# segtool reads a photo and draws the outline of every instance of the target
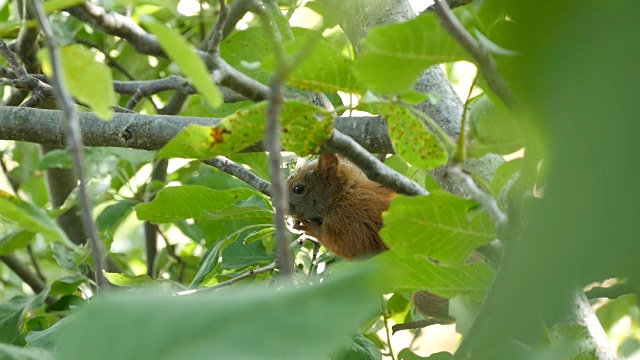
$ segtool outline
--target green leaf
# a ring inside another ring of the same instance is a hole
[[[173,293],[174,292],[184,290],[184,286],[175,282],[167,280],[157,280],[145,275],[132,275],[120,273],[105,273],[105,276],[110,283],[117,286],[134,288],[141,287],[165,289]]]
[[[88,282],[87,278],[83,276],[71,276],[67,277],[61,278],[53,282],[49,295],[54,296],[59,296],[73,294],[77,291],[80,284]]]
[[[82,0],[50,0],[43,3],[44,9],[47,14],[50,14],[56,11],[64,9],[80,4],[85,2]]]
[[[46,152],[38,164],[37,167],[38,170],[56,169],[73,169],[73,161],[67,149],[56,149]]]
[[[264,84],[268,82],[270,74],[261,64],[271,53],[270,46],[264,35],[264,30],[259,27],[253,27],[245,30],[236,32],[223,41],[220,46],[221,56],[232,66],[240,71]]]
[[[264,131],[267,103],[263,102],[240,110],[228,116],[215,126],[190,125],[183,130],[160,150],[158,156],[163,158],[180,157],[206,159],[219,155],[226,155],[238,152],[261,141],[264,136]],[[282,122],[282,144],[284,148],[302,155],[316,152],[322,143],[329,139],[332,134],[334,118],[325,110],[300,101],[290,100],[284,103],[281,116]],[[324,115],[319,120],[316,114]]]
[[[204,211],[210,211],[220,210],[239,200],[244,200],[257,193],[254,190],[237,188],[220,191],[196,185],[183,185],[178,187],[168,187],[161,190],[153,201],[140,204],[135,207],[136,214],[139,220],[147,220],[156,223],[170,222],[188,219],[200,219]]]
[[[107,248],[109,248],[113,241],[113,235],[119,227],[131,213],[135,205],[139,204],[139,201],[128,199],[124,199],[108,205],[107,205],[96,218],[96,225]]]
[[[448,156],[440,139],[435,135],[407,108],[400,105],[388,103],[373,104],[384,118],[388,125],[391,140],[397,155],[409,163],[419,168],[432,169],[444,164],[448,161]]]
[[[356,93],[363,93],[363,87],[356,79],[350,71],[353,61],[342,54],[340,50],[326,40],[320,39],[315,45],[309,56],[301,63],[297,66],[293,72],[287,79],[288,84],[299,89],[320,92],[333,92],[340,91]],[[306,45],[308,41],[308,36],[316,36],[310,31],[300,35],[285,44],[285,50],[290,54],[295,54],[302,50]],[[264,68],[272,72],[275,67],[272,53],[263,64]]]
[[[253,228],[266,226],[262,224],[258,224],[256,225],[249,225],[234,232],[221,239],[211,248],[207,252],[203,257],[202,265],[189,286],[190,290],[201,285],[206,278],[216,274],[221,266],[221,259],[223,251],[230,245],[244,232]]]
[[[285,102],[282,112],[282,145],[286,150],[294,152],[301,156],[306,156],[310,154],[317,153],[321,145],[328,140],[333,135],[334,118],[331,114],[325,110],[310,104],[294,100]],[[323,115],[319,119],[317,115]]]
[[[4,191],[0,190],[0,216],[8,220],[16,223],[20,226],[31,231],[40,233],[47,241],[62,241],[71,246],[74,246],[68,239],[65,233],[61,230],[53,219],[47,215],[44,211],[25,201]]]
[[[170,29],[149,17],[144,17],[143,22],[153,34],[157,36],[160,45],[170,58],[175,61],[194,86],[211,107],[216,108],[223,104],[222,95],[219,90],[215,85],[204,63],[194,51],[194,47]]]
[[[249,166],[250,170],[263,179],[270,179],[270,172],[268,162],[268,155],[264,152],[256,152],[254,153],[242,153],[230,154],[229,158],[232,160]]]
[[[159,151],[158,156],[162,158],[179,157],[202,159],[207,159],[219,155],[223,155],[238,152],[260,141],[264,135],[266,101],[240,110],[226,117],[215,126],[190,125],[179,133]]]
[[[224,359],[325,359],[347,340],[356,327],[375,313],[379,305],[379,295],[372,290],[374,280],[366,270],[347,276],[331,278],[316,286],[286,286],[282,289],[250,288],[238,292],[233,290],[186,296],[169,296],[152,293],[129,293],[98,299],[82,309],[64,331],[57,352],[60,359],[77,359],[78,349],[91,349],[91,360],[116,359],[206,359],[214,357]]]
[[[360,333],[358,333],[352,337],[350,342],[342,347],[337,353],[331,356],[331,360],[382,360],[382,354],[375,344]]]
[[[6,21],[0,22],[0,36],[5,37],[12,37],[18,35],[20,29],[23,25],[23,22],[19,21]],[[26,21],[24,24],[25,27],[33,27],[37,25],[37,21]]]
[[[475,301],[463,296],[456,296],[449,301],[449,313],[456,321],[456,330],[459,334],[466,335],[471,328],[477,316],[481,309],[481,302]]]
[[[276,230],[273,226],[268,228],[262,229],[254,232],[248,235],[244,241],[245,245],[255,241],[268,237],[276,232]]]
[[[426,255],[408,254],[404,253],[400,254],[392,249],[371,259],[374,263],[379,264],[388,271],[390,278],[385,284],[387,287],[384,292],[412,292],[422,290],[426,290],[434,294],[447,298],[451,298],[459,295],[466,296],[474,300],[480,301],[484,298],[487,288],[493,279],[494,274],[488,265],[481,263],[451,265],[437,264]]]
[[[268,253],[264,245],[260,242],[246,243],[246,237],[243,238],[244,234],[243,234],[224,250],[224,254],[221,265],[221,269],[229,270],[247,267],[248,266],[272,262],[275,258],[275,253]]]
[[[470,156],[477,157],[483,156],[487,153],[506,154],[513,153],[524,146],[524,135],[520,124],[513,114],[509,112],[506,108],[491,101],[488,96],[483,95],[473,102],[470,107],[469,126],[469,137],[470,139],[468,152]]]
[[[418,355],[414,353],[408,348],[403,348],[398,354],[398,360],[450,360],[453,355],[447,352],[442,352],[434,353],[427,357],[423,357]]]
[[[46,360],[53,359],[53,355],[45,350],[34,348],[27,348],[9,345],[0,343],[0,358],[4,360]]]
[[[462,263],[466,261],[473,250],[494,240],[495,234],[493,223],[485,212],[479,209],[478,205],[473,201],[457,197],[451,194],[440,191],[435,191],[427,196],[416,196],[412,197],[398,196],[392,201],[390,208],[384,215],[384,225],[380,233],[386,244],[397,253],[412,255],[420,254],[441,262],[451,264]]]
[[[33,239],[36,233],[23,229],[18,229],[20,230],[15,230],[3,236],[0,240],[0,255],[8,255],[14,251],[26,247]]]
[[[414,19],[403,23],[382,26],[373,28],[361,42],[361,55],[355,62],[353,69],[355,76],[361,81],[369,85],[374,91],[384,93],[403,93],[411,89],[419,74],[428,67],[441,63],[465,60],[471,61],[470,57],[462,47],[447,32],[439,23],[435,14],[424,14]]]
[[[25,312],[31,309],[36,308],[44,304],[44,301],[48,293],[48,288],[35,296],[29,297],[20,296],[13,298],[6,302],[0,304],[0,343],[5,343],[10,344],[17,340],[20,334],[20,329]]]
[[[201,218],[203,220],[216,220],[250,219],[255,219],[262,220],[266,223],[271,224],[274,213],[261,207],[255,206],[243,206],[232,205],[220,210],[212,212],[205,212]]]
[[[76,98],[81,102],[88,105],[99,117],[105,120],[110,120],[114,112],[109,107],[116,104],[116,96],[113,88],[112,81],[111,70],[107,65],[96,60],[94,53],[78,44],[61,47],[61,58],[65,83],[72,96]],[[47,49],[42,49],[38,55],[43,65],[43,72],[50,77],[52,76],[52,70],[50,66],[49,57]]]
[[[68,324],[72,322],[76,315],[71,315],[63,318],[48,329],[40,331],[31,331],[26,335],[25,339],[28,346],[47,350],[54,351],[58,345],[60,336],[63,330]]]
[[[509,180],[520,170],[521,166],[522,159],[520,158],[501,164],[496,171],[491,182],[490,187],[494,194],[500,194]]]
[[[431,97],[428,94],[413,90],[410,90],[398,96],[398,99],[409,104],[413,105],[421,103],[425,101]]]

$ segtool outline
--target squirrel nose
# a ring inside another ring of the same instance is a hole
[[[288,207],[290,212],[293,211],[294,211],[295,207],[293,203],[289,202]]]

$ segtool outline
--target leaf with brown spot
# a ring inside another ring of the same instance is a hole
[[[390,103],[374,103],[370,105],[380,113],[387,122],[392,143],[394,147],[396,154],[405,161],[417,167],[427,169],[432,169],[437,167],[446,163],[448,159],[448,155],[440,139],[428,129],[424,123],[420,120],[406,107],[398,104]]]

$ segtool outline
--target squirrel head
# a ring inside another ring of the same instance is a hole
[[[349,177],[349,174],[343,174],[346,170],[350,172],[335,154],[323,154],[318,159],[306,163],[296,168],[287,181],[289,200],[289,214],[302,221],[312,221],[321,225],[325,208],[334,201],[334,198],[343,184],[345,179]]]

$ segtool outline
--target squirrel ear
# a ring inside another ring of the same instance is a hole
[[[339,164],[339,160],[337,155],[335,154],[324,154],[319,157],[318,164],[319,164],[319,168],[326,171],[326,170],[333,169],[337,168]]]

